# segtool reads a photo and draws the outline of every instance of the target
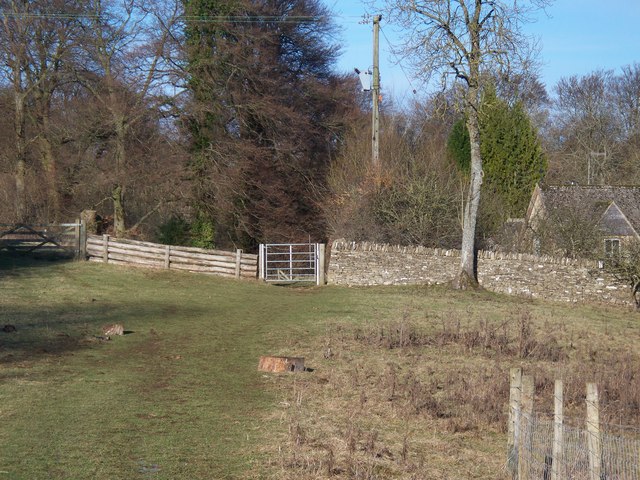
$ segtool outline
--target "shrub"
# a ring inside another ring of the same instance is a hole
[[[201,248],[214,248],[215,244],[214,241],[215,229],[213,221],[203,215],[198,215],[191,223],[182,217],[176,216],[172,217],[158,228],[158,241],[163,244],[170,245],[179,245],[196,247]]]

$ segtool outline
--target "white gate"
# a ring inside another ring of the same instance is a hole
[[[279,283],[287,283],[310,282],[320,285],[324,284],[324,260],[325,244],[307,243],[305,244],[261,244],[259,254],[259,277],[266,282]]]

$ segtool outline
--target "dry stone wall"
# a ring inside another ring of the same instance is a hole
[[[568,302],[593,302],[631,305],[630,289],[599,269],[597,262],[521,254],[510,254],[480,251],[478,255],[478,275],[480,284],[488,290],[500,293]],[[455,250],[432,249],[424,247],[409,247],[339,241],[334,241],[331,248],[328,276],[329,284],[353,285],[375,285],[442,284],[450,282],[458,272],[460,251]]]

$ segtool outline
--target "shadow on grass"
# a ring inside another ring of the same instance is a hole
[[[0,251],[0,279],[5,276],[18,276],[26,274],[33,275],[34,269],[49,268],[53,265],[58,265],[75,261],[72,257],[53,254],[35,252],[28,254],[15,253],[4,251]]]
[[[111,304],[103,302],[95,302],[88,304],[71,304],[46,310],[40,307],[22,308],[4,308],[0,314],[0,364],[7,364],[37,360],[42,357],[68,354],[82,349],[93,348],[101,344],[102,326],[113,323],[121,323],[125,325],[132,319],[136,319],[137,323],[148,324],[150,328],[162,328],[162,323],[167,317],[163,315],[163,310],[156,305],[126,304]],[[202,313],[200,309],[189,307],[179,309],[178,315],[198,315]],[[4,325],[15,326],[16,331],[8,332],[1,331]],[[124,335],[134,335],[136,330],[124,330]]]

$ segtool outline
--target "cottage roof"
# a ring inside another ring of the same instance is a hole
[[[541,208],[546,211],[561,210],[581,211],[593,218],[599,219],[599,223],[607,232],[622,235],[638,235],[640,231],[640,186],[592,186],[570,185],[555,186],[551,185],[538,185],[535,190],[527,214],[528,221],[535,213],[535,209]]]

